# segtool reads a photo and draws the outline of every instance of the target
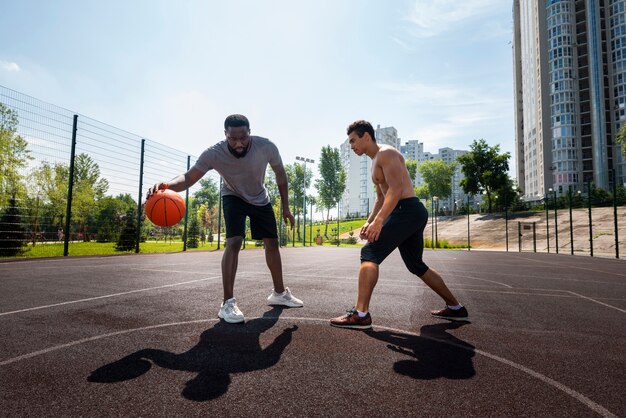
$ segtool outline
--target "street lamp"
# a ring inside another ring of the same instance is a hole
[[[438,248],[437,228],[437,218],[438,206],[438,202],[439,198],[437,196],[433,196],[433,198],[432,198],[435,204],[435,212],[434,217],[435,223],[434,221],[435,235],[435,239],[434,248]]]
[[[314,160],[307,158],[296,156],[296,160],[304,162],[303,188],[303,207],[302,205],[303,211],[303,247],[306,246],[306,162],[314,163]]]

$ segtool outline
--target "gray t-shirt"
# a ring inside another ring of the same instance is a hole
[[[205,150],[198,159],[193,167],[204,173],[212,169],[216,170],[223,178],[222,195],[234,195],[253,205],[262,206],[269,203],[269,196],[264,184],[266,170],[268,162],[272,167],[283,163],[277,148],[270,140],[256,136],[250,136],[251,145],[247,153],[243,158],[236,158],[228,149],[227,141],[223,140]]]

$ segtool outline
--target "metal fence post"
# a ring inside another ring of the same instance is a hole
[[[568,189],[569,207],[569,215],[570,237],[570,250],[572,256],[574,254],[573,239],[573,232],[572,211],[572,186],[570,185]]]
[[[467,241],[468,251],[472,250],[471,249],[470,240],[470,202],[469,193],[467,196],[467,207],[468,215],[467,219],[468,223],[468,237]]]
[[[536,222],[533,222],[533,252],[535,253],[537,252],[536,247]]]
[[[505,226],[506,246],[506,250],[508,253],[509,249],[509,244],[508,225],[508,214],[507,195],[507,191],[504,192],[505,212]]]
[[[554,192],[554,209],[555,221],[554,219],[555,227],[555,250],[557,255],[559,253],[558,236],[558,221],[557,212],[558,208],[557,201],[557,193],[555,189]]]
[[[66,213],[66,220],[64,234],[65,234],[64,241],[64,256],[68,256],[69,252],[70,227],[71,219],[71,215],[73,191],[74,171],[75,155],[76,141],[77,127],[78,115],[75,114],[73,118],[72,140],[69,172],[68,189]]]
[[[220,248],[221,234],[221,224],[222,202],[221,192],[222,188],[222,178],[220,175],[220,184],[218,192],[218,231],[217,246],[217,250],[221,249]]]
[[[616,170],[614,169],[612,170],[613,184],[613,199],[614,221],[614,227],[615,249],[615,257],[619,260],[619,242],[618,229],[617,206],[617,198],[616,175]]]
[[[547,252],[550,253],[549,232],[549,202],[548,195],[546,192],[544,201],[545,205],[546,219],[546,234]]]
[[[189,190],[187,187],[185,197],[185,206],[186,208],[184,217],[184,221],[183,236],[184,236],[183,243],[183,251],[186,251],[187,247],[188,236],[187,231],[188,233],[188,223],[189,201]],[[189,171],[190,167],[190,158],[191,158],[188,154],[187,159],[187,171]]]
[[[589,208],[589,254],[592,258],[593,256],[593,223],[591,219],[591,183],[589,180],[587,183],[587,204]]]
[[[522,252],[522,231],[521,222],[518,221],[518,252]]]
[[[144,161],[145,139],[141,139],[141,144],[140,167],[139,178],[138,204],[137,211],[137,223],[136,240],[135,253],[139,253],[140,251],[141,225],[142,227],[142,191],[143,181]]]

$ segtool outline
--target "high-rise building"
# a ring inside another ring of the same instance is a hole
[[[542,199],[551,188],[559,194],[567,193],[569,186],[574,190],[585,190],[586,182],[592,182],[598,187],[609,189],[612,185],[612,174],[614,169],[618,184],[626,183],[626,162],[614,140],[626,118],[626,0],[513,0],[513,20],[514,24],[513,55],[514,62],[517,180],[526,200]]]

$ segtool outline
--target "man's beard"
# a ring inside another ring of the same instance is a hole
[[[227,145],[228,149],[231,154],[237,158],[243,158],[248,152],[250,147],[250,143],[241,153],[238,152],[234,149],[228,144]]]

